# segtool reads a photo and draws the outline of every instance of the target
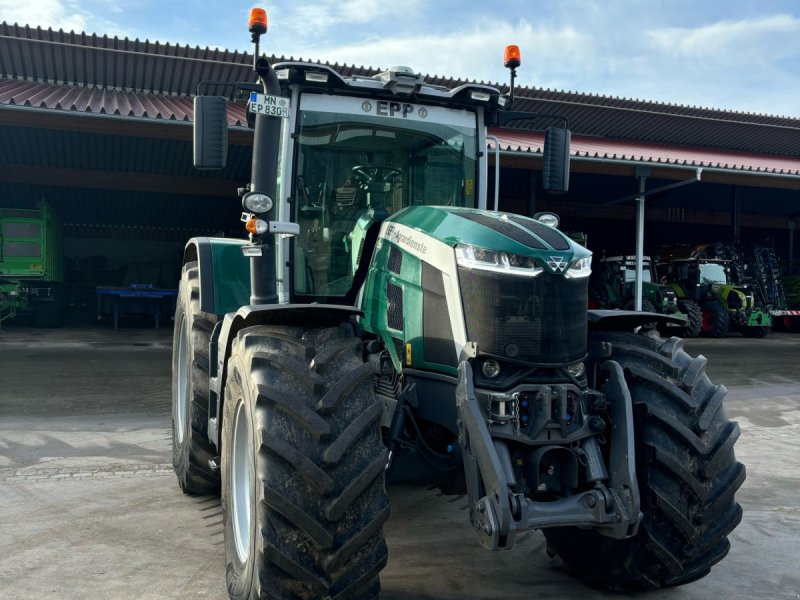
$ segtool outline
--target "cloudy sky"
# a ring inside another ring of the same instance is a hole
[[[258,4],[239,0],[136,0],[0,0],[0,21],[194,45],[250,50],[246,19],[250,6],[259,5],[267,9],[271,28],[262,46],[265,51],[290,56],[377,67],[406,65],[425,73],[496,82],[508,78],[501,60],[505,44],[514,43],[521,47],[523,63],[518,80],[524,85],[733,110],[800,117],[800,3],[796,0],[419,0],[280,0]]]

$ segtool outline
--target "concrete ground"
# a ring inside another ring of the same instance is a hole
[[[52,331],[7,326],[0,334],[0,598],[117,599],[225,598],[221,508],[216,497],[185,497],[179,489],[170,467],[170,330],[74,328]],[[800,391],[800,334],[774,333],[762,341],[739,338],[687,341],[689,352],[705,354],[712,379],[728,386],[727,410],[740,424],[743,432],[736,447],[737,457],[747,465],[748,477],[738,496],[744,510],[744,521],[731,535],[732,551],[705,579],[680,588],[627,597],[657,600],[788,599],[800,598]],[[491,553],[478,546],[469,525],[465,497],[439,496],[434,489],[392,488],[393,515],[386,528],[391,560],[382,577],[385,600],[405,600],[605,598],[615,595],[589,589],[569,577],[557,559],[548,559],[541,533],[529,533],[511,552]]]

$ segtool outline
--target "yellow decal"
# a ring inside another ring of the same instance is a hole
[[[406,343],[406,364],[411,366],[412,362],[412,347],[410,343]]]
[[[465,191],[466,195],[470,196],[473,195],[474,191],[474,180],[472,179],[467,179],[465,183]]]

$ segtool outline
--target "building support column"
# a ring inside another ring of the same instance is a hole
[[[636,257],[635,290],[634,307],[636,311],[642,311],[643,280],[644,227],[645,209],[645,196],[647,175],[642,174],[638,176],[639,182],[639,195],[636,199]]]

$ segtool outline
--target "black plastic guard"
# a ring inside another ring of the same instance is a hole
[[[602,390],[609,402],[612,424],[609,464],[609,489],[617,498],[618,506],[623,514],[623,521],[629,524],[626,531],[613,530],[607,534],[613,537],[629,537],[635,535],[643,516],[640,510],[640,495],[636,472],[635,436],[633,418],[632,399],[621,366],[617,362],[609,360],[600,366],[601,373],[607,378]]]
[[[685,325],[685,321],[668,315],[656,313],[634,311],[616,310],[587,310],[588,327],[589,331],[632,331],[637,327],[650,323],[656,322],[662,324],[671,324]]]
[[[456,403],[458,415],[459,441],[463,451],[465,472],[470,506],[470,518],[482,545],[491,550],[507,549],[513,546],[516,526],[512,514],[509,500],[510,490],[500,458],[493,443],[484,417],[478,405],[474,391],[472,367],[468,361],[461,361],[458,370],[458,382],[456,390]]]

